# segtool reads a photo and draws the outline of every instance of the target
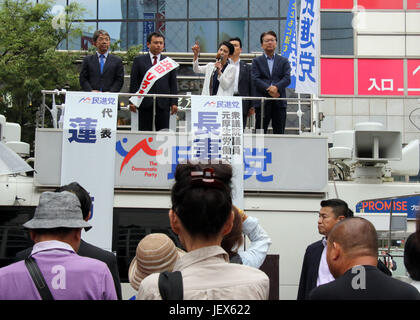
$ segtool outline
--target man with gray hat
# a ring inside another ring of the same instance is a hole
[[[106,264],[98,260],[80,256],[76,254],[80,244],[82,227],[86,230],[92,228],[83,218],[79,200],[72,192],[46,192],[42,193],[33,219],[22,225],[29,230],[31,238],[35,243],[31,255],[39,269],[54,300],[117,300],[113,279]],[[24,261],[20,261],[0,269],[0,300],[41,300],[41,293],[34,281]]]

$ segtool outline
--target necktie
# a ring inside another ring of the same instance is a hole
[[[157,63],[157,56],[153,56],[153,65],[156,65]]]
[[[104,61],[105,56],[102,54],[100,56],[100,70],[101,74],[103,73]]]

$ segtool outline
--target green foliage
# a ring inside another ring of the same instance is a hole
[[[51,90],[64,88],[68,90],[80,90],[79,79],[79,66],[76,60],[80,60],[82,54],[56,50],[63,40],[79,38],[83,33],[83,24],[78,23],[78,28],[74,27],[73,21],[81,21],[82,14],[85,10],[76,3],[72,3],[66,7],[63,13],[52,12],[53,1],[45,0],[35,5],[29,0],[2,0],[0,4],[0,114],[6,115],[7,121],[19,123],[22,127],[22,140],[33,145],[35,131],[36,113],[42,102],[41,90]],[[120,40],[111,45],[110,51],[122,58],[129,72],[134,58],[142,48],[142,45],[130,47],[126,54],[120,51]],[[56,98],[57,104],[64,102],[61,96]],[[47,105],[51,106],[51,96],[47,96]],[[87,54],[93,54],[96,48],[91,48]],[[50,118],[47,110],[46,115],[47,122]]]
[[[46,1],[35,5],[30,0],[6,0],[0,3],[0,114],[4,114],[9,122],[17,122],[23,127],[22,140],[31,143],[33,139],[33,133],[25,134],[29,130],[34,131],[35,113],[41,102],[41,90],[67,87],[71,89],[78,89],[77,67],[74,62],[79,57],[73,54],[59,52],[55,50],[63,39],[69,36],[81,34],[81,30],[72,28],[71,20],[79,18],[82,10],[78,5],[72,4],[66,8],[67,15],[62,17],[63,23],[58,28],[54,21],[54,16],[51,12],[51,1]]]

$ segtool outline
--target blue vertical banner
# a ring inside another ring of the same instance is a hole
[[[319,56],[319,48],[320,38],[319,25],[320,19],[319,4],[319,0],[301,0],[300,22],[298,42],[297,64],[296,93],[305,93],[318,95],[319,87],[319,65],[320,61]]]
[[[291,67],[291,72],[290,74],[291,78],[291,82],[288,88],[295,88],[296,84],[297,54],[297,46],[296,25],[297,15],[296,0],[290,0],[289,3],[287,18],[281,53],[282,56],[288,59]]]
[[[143,49],[144,51],[148,50],[147,45],[147,38],[148,34],[155,31],[155,21],[144,21],[143,24]],[[154,20],[155,18],[155,13],[144,13],[144,19],[150,20]]]

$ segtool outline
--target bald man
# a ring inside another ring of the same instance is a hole
[[[327,262],[330,270],[335,279],[334,281],[320,286],[311,291],[309,298],[313,300],[401,300],[420,300],[420,294],[415,287],[386,275],[377,268],[378,255],[377,234],[375,228],[368,220],[358,217],[353,217],[338,222],[332,229],[329,234],[327,246]]]

